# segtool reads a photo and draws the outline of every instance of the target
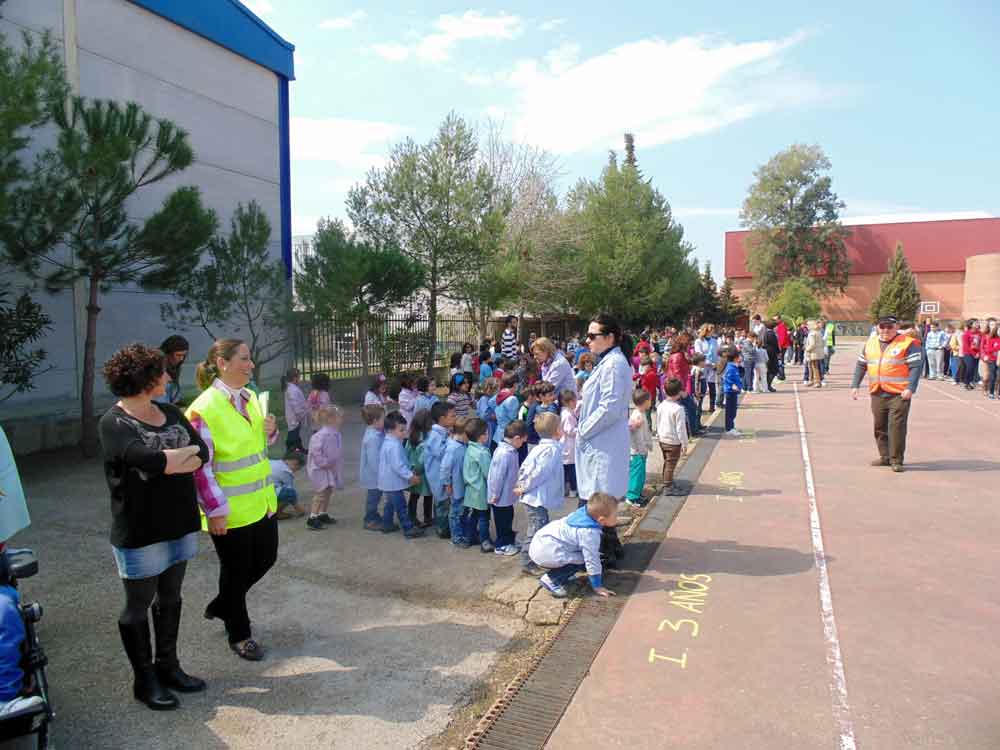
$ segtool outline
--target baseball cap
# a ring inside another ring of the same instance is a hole
[[[889,323],[895,325],[897,325],[899,321],[895,316],[891,315],[885,315],[878,318],[877,323],[881,324],[884,323]]]

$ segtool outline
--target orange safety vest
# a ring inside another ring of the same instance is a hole
[[[907,336],[898,336],[886,345],[883,351],[878,335],[872,335],[866,344],[865,349],[870,393],[874,394],[881,390],[887,393],[900,394],[908,387],[909,377],[909,367],[906,362],[906,353],[915,339]]]

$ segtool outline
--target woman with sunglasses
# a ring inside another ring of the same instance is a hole
[[[629,349],[617,320],[602,313],[589,323],[586,342],[597,363],[584,385],[580,399],[576,453],[579,498],[584,503],[596,492],[603,492],[620,499],[627,491],[629,459],[629,440],[628,417],[633,387],[631,367],[623,348]]]

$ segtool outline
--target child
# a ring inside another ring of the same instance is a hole
[[[536,411],[536,415],[542,413],[551,413],[559,416],[560,410],[557,401],[557,395],[555,385],[549,382],[540,382],[535,386],[536,394],[539,403]]]
[[[518,381],[517,374],[513,372],[505,373],[501,381],[501,388],[495,398],[495,405],[496,427],[492,440],[497,444],[504,439],[505,431],[508,424],[517,419],[517,413],[519,404],[515,392],[515,388]]]
[[[462,354],[460,360],[460,365],[461,371],[466,377],[469,382],[474,382],[473,377],[475,373],[474,366],[474,349],[472,344],[468,342],[464,344]]]
[[[587,504],[568,516],[548,524],[538,531],[531,543],[529,553],[533,564],[541,569],[548,569],[539,581],[555,598],[566,598],[565,584],[574,577],[577,572],[585,570],[595,593],[603,597],[615,596],[614,592],[603,586],[603,568],[600,555],[602,528],[615,528],[617,521],[617,504],[614,498],[602,492],[595,492],[589,499]]]
[[[487,484],[487,497],[491,507],[496,531],[495,554],[503,556],[512,556],[518,553],[519,549],[515,542],[515,533],[512,528],[514,513],[514,490],[517,480],[519,466],[518,451],[527,439],[527,428],[523,422],[516,420],[506,426],[502,441],[495,450],[491,464]]]
[[[272,482],[277,494],[278,508],[275,518],[279,520],[283,520],[304,515],[305,511],[298,503],[298,496],[295,487],[294,476],[303,466],[305,454],[303,451],[290,450],[282,460],[270,460]]]
[[[435,385],[434,380],[425,376],[421,376],[416,379],[416,395],[414,402],[413,411],[415,415],[421,411],[428,411],[438,400],[437,396],[431,392]],[[411,428],[414,425],[411,419]]]
[[[650,395],[650,409],[654,403],[655,405],[657,393],[659,389],[659,378],[656,370],[653,366],[653,359],[647,354],[643,354],[640,359],[639,375],[635,378],[640,387]]]
[[[754,369],[756,356],[757,340],[756,334],[749,332],[741,339],[740,346],[743,365],[743,386],[745,391],[752,391],[754,383]]]
[[[649,393],[642,389],[636,389],[633,394],[633,408],[631,412],[628,425],[630,432],[630,453],[629,480],[625,503],[632,507],[639,507],[644,504],[642,495],[646,479],[646,466],[648,453],[652,444],[652,440],[647,413],[651,410],[652,400]]]
[[[738,401],[742,388],[739,365],[741,358],[739,350],[731,350],[726,353],[726,365],[723,377],[723,386],[725,394],[725,422],[726,434],[738,438],[741,434],[735,427],[735,421],[738,405]]]
[[[405,443],[406,454],[414,474],[421,478],[421,483],[411,488],[408,503],[408,513],[412,524],[421,528],[432,526],[433,504],[433,498],[427,478],[424,463],[424,455],[425,443],[432,426],[430,410],[417,410],[410,428],[409,435]],[[417,505],[421,495],[423,499],[423,521],[417,522]]]
[[[753,363],[754,371],[755,389],[757,393],[767,393],[767,387],[768,352],[764,346],[758,346],[755,350],[754,355],[755,357]]]
[[[3,636],[0,640],[0,716],[35,708],[43,703],[42,698],[38,696],[25,696],[25,675],[24,668],[27,662],[26,655],[26,629],[20,608],[20,599],[18,590],[12,585],[9,565],[5,557],[0,566],[0,632]],[[5,746],[21,747],[26,745],[4,742]]]
[[[454,352],[451,356],[448,377],[450,378],[457,374],[462,372],[461,367],[462,352]]]
[[[532,537],[549,522],[549,510],[561,507],[564,500],[563,487],[562,450],[558,441],[561,436],[559,416],[549,413],[543,413],[536,418],[535,430],[542,439],[538,446],[528,454],[527,459],[521,463],[514,492],[524,506],[529,518],[524,542],[521,548],[522,572],[527,575],[540,575],[542,571],[532,561],[528,553]]]
[[[475,405],[470,393],[472,383],[471,379],[462,373],[453,375],[449,383],[449,389],[448,402],[454,407],[456,418],[460,418],[467,419],[472,416]]]
[[[417,392],[413,390],[414,382],[414,376],[410,373],[401,373],[398,378],[399,390],[397,399],[399,407],[399,411],[406,421],[407,427],[411,424],[415,411]]]
[[[439,402],[433,405],[430,413],[432,425],[425,447],[423,457],[426,477],[434,499],[434,513],[439,538],[446,539],[450,538],[449,518],[450,514],[450,500],[444,495],[444,485],[441,474],[441,465],[449,434],[454,424],[455,416],[454,406],[445,402]]]
[[[577,395],[572,389],[565,389],[560,393],[561,411],[561,424],[563,456],[564,479],[568,497],[577,498],[577,482],[575,462],[575,454],[577,435],[578,418],[576,413]]]
[[[493,375],[493,369],[491,365],[491,355],[489,351],[485,351],[481,353],[480,359],[479,380],[480,384]]]
[[[295,450],[304,452],[305,450],[302,440],[302,433],[304,429],[308,434],[308,425],[310,413],[310,408],[300,385],[300,371],[293,367],[288,370],[282,380],[284,394],[285,416],[288,430],[286,436],[286,449],[290,451]]]
[[[319,373],[314,373],[311,378],[311,389],[308,398],[308,403],[310,411],[310,420],[313,426],[318,427],[316,419],[316,414],[320,408],[331,403],[331,399],[329,391],[331,381],[329,375],[321,372]]]
[[[667,495],[679,494],[673,484],[674,472],[681,455],[686,453],[688,442],[687,422],[684,408],[680,402],[683,389],[680,380],[671,377],[665,387],[666,399],[657,406],[656,434],[663,456],[663,492]]]
[[[519,458],[523,464],[530,450],[539,444],[541,439],[539,434],[535,428],[534,421],[537,414],[539,404],[537,396],[537,385],[528,385],[524,392],[525,399],[519,411],[518,418],[525,423],[528,429],[528,438],[527,443],[523,446],[519,452]]]
[[[495,378],[489,378],[483,383],[478,385],[476,391],[477,396],[476,415],[480,418],[487,422],[491,439],[491,453],[494,448],[494,437],[496,429],[496,405],[495,396],[499,388],[499,381]]]
[[[379,511],[381,493],[378,486],[380,453],[384,439],[384,426],[385,412],[382,406],[366,405],[361,408],[362,419],[366,425],[361,448],[359,480],[366,493],[364,528],[371,531],[380,531],[384,528]]]
[[[413,474],[406,457],[403,442],[407,434],[407,423],[400,413],[391,413],[385,417],[385,438],[381,448],[379,460],[378,490],[387,494],[383,533],[389,533],[397,531],[401,528],[393,523],[393,515],[397,516],[407,538],[415,538],[424,536],[424,530],[413,526],[408,516],[406,504],[403,497],[403,490],[420,483],[420,478]]]
[[[470,511],[464,525],[464,547],[479,543],[482,554],[494,552],[495,547],[490,537],[490,515],[487,502],[487,482],[490,469],[490,454],[486,446],[489,439],[486,422],[476,417],[468,420],[465,430],[468,441],[463,463],[463,478],[465,482],[464,507]]]
[[[705,377],[705,356],[699,353],[694,355],[692,359],[691,374],[691,393],[696,403],[695,415],[696,417],[696,424],[692,426],[697,429],[691,431],[701,432],[704,429],[702,425],[703,405],[703,401],[707,391],[707,383]]]
[[[342,472],[342,438],[339,428],[342,421],[342,413],[339,407],[332,405],[320,406],[316,414],[316,424],[319,429],[310,439],[307,463],[307,472],[315,493],[312,502],[311,510],[306,525],[310,530],[324,530],[327,524],[335,524],[336,520],[327,513],[332,491],[343,489]]]
[[[463,502],[465,495],[465,482],[463,478],[464,459],[467,445],[466,426],[468,420],[457,416],[446,444],[441,466],[441,473],[444,486],[444,493],[450,501],[449,524],[452,544],[464,547],[468,546],[464,532],[464,523],[465,515]]]

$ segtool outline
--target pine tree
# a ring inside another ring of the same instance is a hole
[[[718,303],[720,314],[720,318],[719,322],[724,325],[734,325],[737,319],[748,312],[738,296],[733,291],[732,281],[727,278],[719,290],[718,297]]]
[[[699,277],[695,300],[692,311],[697,323],[721,323],[721,311],[717,286],[713,278],[710,261],[706,261],[704,270]]]
[[[893,315],[902,320],[915,318],[920,302],[920,297],[915,278],[904,255],[902,243],[897,241],[895,254],[888,266],[888,274],[882,278],[878,294],[873,301],[870,310],[871,316],[874,321],[884,315]]]
[[[634,135],[631,133],[626,132],[624,135],[625,147],[625,158],[624,163],[633,167],[637,166],[636,158],[635,154]]]

